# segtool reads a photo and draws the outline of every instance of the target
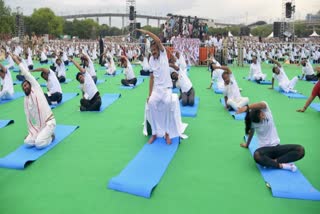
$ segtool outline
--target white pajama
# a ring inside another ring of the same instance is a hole
[[[295,77],[293,79],[288,82],[287,81],[282,83],[279,83],[279,87],[285,92],[287,93],[291,91],[293,91],[295,86],[298,81],[298,79],[299,78]]]
[[[249,101],[248,97],[240,97],[236,99],[229,99],[227,100],[227,104],[233,108],[234,110],[238,110],[238,108],[240,108],[248,104],[249,102]]]

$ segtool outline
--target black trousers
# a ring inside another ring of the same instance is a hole
[[[193,106],[194,104],[194,102],[195,92],[193,88],[192,88],[187,92],[181,92],[181,98],[183,107],[184,106]]]
[[[64,65],[67,66],[69,65],[69,61],[67,59],[65,62],[64,60]]]
[[[50,66],[50,69],[55,72],[56,71],[56,67],[54,65],[54,64]]]
[[[121,81],[122,85],[127,86],[134,85],[135,86],[137,82],[137,78],[134,78],[129,80],[123,79]]]
[[[279,164],[284,163],[288,163],[293,162],[299,160],[303,158],[305,153],[304,148],[300,145],[293,144],[289,144],[285,145],[280,145],[269,147],[262,147],[257,149],[254,153],[254,161],[262,166],[276,168],[280,168]]]
[[[46,93],[44,94],[46,98],[49,105],[52,105],[52,102],[55,102],[60,103],[62,100],[62,93],[57,92],[50,95],[50,96]]]
[[[150,72],[148,71],[141,70],[140,73],[141,76],[150,76]]]
[[[94,97],[90,100],[89,100],[82,98],[80,101],[81,106],[80,107],[80,111],[99,111],[102,103],[101,98],[99,92],[97,92]]]
[[[307,82],[308,81],[318,81],[318,77],[316,75],[312,74],[313,75],[306,75],[305,77]]]
[[[63,76],[59,76],[61,77],[57,77],[60,83],[64,83],[66,80],[67,79]]]
[[[47,60],[41,61],[40,60],[40,64],[47,64],[48,62],[48,58]]]
[[[33,70],[34,65],[33,67],[33,65],[29,65],[28,68],[29,70]]]

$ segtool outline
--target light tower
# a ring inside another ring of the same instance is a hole
[[[18,36],[20,40],[22,40],[24,35],[24,24],[23,13],[20,11],[22,11],[21,9],[23,8],[17,7],[17,12],[15,18],[15,35],[17,38]]]
[[[295,0],[282,0],[282,18],[280,26],[280,38],[284,39],[286,37],[292,37],[292,41],[294,41],[295,37],[294,27],[295,13]]]
[[[129,24],[129,31],[132,37],[135,38],[136,36],[136,30],[135,32],[136,26],[136,0],[126,0],[126,13],[128,16],[127,23],[127,27]]]

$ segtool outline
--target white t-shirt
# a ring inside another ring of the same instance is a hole
[[[7,71],[5,75],[4,79],[0,78],[0,82],[2,86],[2,91],[6,91],[8,93],[13,96],[14,94],[14,90],[13,83],[10,71],[7,68]]]
[[[145,56],[142,64],[142,69],[145,71],[149,71],[150,70],[150,66],[148,60],[147,56],[146,58]]]
[[[229,98],[227,99],[238,100],[241,96],[240,91],[236,81],[231,80],[234,79],[233,76],[233,74],[231,74],[230,77],[230,83],[227,85],[225,85],[224,96],[226,96]]]
[[[278,75],[274,73],[273,74],[273,78],[277,80],[279,84],[279,85],[288,83],[289,81],[289,80],[285,72],[284,73],[284,69],[282,67],[278,67],[280,71]]]
[[[169,65],[167,56],[165,48],[164,51],[160,51],[160,54],[158,58],[156,60],[152,55],[149,62],[151,70],[150,72],[152,72],[154,76],[154,87],[163,88],[172,88],[172,81],[170,75]]]
[[[254,79],[253,77],[256,75],[260,75],[262,74],[261,67],[260,63],[258,62],[257,61],[255,65],[253,62],[250,66],[250,72],[249,77],[250,79]]]
[[[82,85],[82,89],[84,93],[84,98],[88,100],[91,100],[98,91],[98,90],[91,76],[88,72],[86,72],[82,75],[84,75],[84,84]]]
[[[126,80],[130,80],[136,77],[135,76],[135,75],[133,71],[131,63],[130,64],[129,60],[127,60],[127,66],[124,70],[124,73]]]
[[[179,77],[178,81],[182,92],[185,93],[187,92],[192,88],[192,84],[190,80],[187,75],[186,71],[184,71],[180,70],[179,73]]]
[[[62,93],[61,85],[60,84],[54,72],[50,69],[49,71],[47,85],[48,90],[50,94],[56,93],[57,92]]]
[[[306,66],[302,67],[302,70],[303,74],[308,75],[313,75],[314,73],[313,67],[311,65],[309,61],[308,63],[307,61]]]
[[[62,77],[66,77],[66,69],[64,64],[63,61],[60,65],[56,64],[56,68],[57,76],[59,77],[64,76]]]
[[[96,76],[96,74],[93,62],[92,61],[88,55],[86,55],[88,59],[88,67],[85,68],[86,72],[88,72],[92,77]]]
[[[47,60],[47,56],[46,55],[42,50],[41,54],[40,59],[41,57],[41,61],[43,61]]]
[[[262,109],[262,110],[265,114],[266,118],[262,121],[258,123],[252,123],[252,128],[254,129],[258,139],[259,148],[262,147],[266,147],[275,146],[281,143],[276,129],[271,111],[267,103],[265,101],[266,107],[267,105],[266,109]]]

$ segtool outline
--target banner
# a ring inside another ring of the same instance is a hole
[[[189,63],[189,64],[194,65],[198,64],[199,58],[200,39],[182,38],[175,38],[172,43],[173,43],[174,50],[181,53]]]

